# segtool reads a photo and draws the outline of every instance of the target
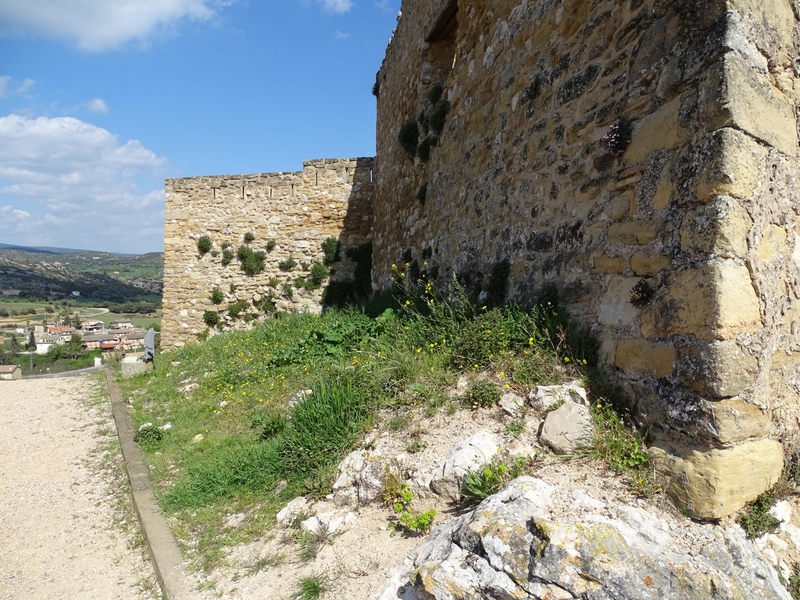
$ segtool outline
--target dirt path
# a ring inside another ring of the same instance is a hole
[[[156,598],[151,569],[142,549],[130,503],[107,393],[98,382],[103,380],[96,375],[62,379],[19,381],[0,381],[0,600],[112,600],[123,599],[142,600]]]

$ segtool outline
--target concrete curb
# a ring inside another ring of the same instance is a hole
[[[179,548],[154,495],[148,469],[139,448],[133,440],[135,428],[110,369],[106,369],[107,385],[110,393],[113,413],[119,437],[127,474],[130,482],[134,506],[154,567],[155,574],[161,586],[162,595],[165,600],[188,600],[192,598],[190,587],[183,569],[183,563]]]

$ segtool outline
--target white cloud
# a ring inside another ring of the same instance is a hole
[[[28,92],[32,89],[35,84],[35,80],[30,78],[26,78],[16,86],[15,93],[20,94],[24,94]]]
[[[396,12],[398,9],[393,6],[393,0],[376,0],[374,4],[379,9],[384,12]]]
[[[71,117],[29,119],[18,114],[0,118],[0,196],[7,201],[0,211],[0,240],[5,241],[12,236],[14,243],[47,245],[133,252],[160,249],[163,243],[163,191],[160,180],[167,162],[135,140],[122,143],[109,131]],[[141,181],[148,188],[140,191]]]
[[[100,52],[117,48],[131,41],[145,42],[155,33],[170,27],[182,19],[208,21],[215,15],[217,7],[230,4],[217,0],[4,0],[0,4],[0,32],[7,34],[27,33],[74,42],[79,48],[91,52]],[[349,4],[353,0],[322,0],[326,3]]]
[[[34,86],[36,82],[33,79],[27,78],[21,81],[17,80],[13,80],[11,76],[0,76],[0,100],[9,94],[22,95],[30,91]]]
[[[317,0],[322,5],[324,9],[335,13],[342,14],[347,12],[352,9],[354,2],[353,0]]]
[[[349,38],[350,36],[349,32],[344,32],[337,29],[337,30],[334,31],[334,39],[339,40],[345,40]]]
[[[108,114],[109,110],[107,103],[102,99],[96,98],[91,100],[87,103],[87,107],[90,112],[94,113],[103,114]]]

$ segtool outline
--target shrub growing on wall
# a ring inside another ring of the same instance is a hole
[[[249,307],[247,302],[243,300],[240,300],[228,307],[228,315],[233,319],[237,319],[241,316],[242,312],[246,311]]]
[[[427,182],[422,184],[418,190],[416,197],[420,204],[424,205],[427,198],[427,194],[428,184]]]
[[[211,251],[213,244],[211,238],[205,235],[199,238],[197,242],[197,247],[198,251],[201,256]]]
[[[264,252],[254,251],[248,246],[244,245],[239,247],[237,254],[241,269],[249,276],[254,276],[264,271],[265,267],[265,260],[266,256]]]
[[[321,248],[324,255],[323,264],[329,266],[337,260],[339,256],[340,242],[336,237],[331,236],[325,239],[321,244]]]
[[[220,321],[219,313],[215,311],[205,311],[203,315],[203,320],[205,324],[209,327],[214,327],[218,325]]]
[[[254,241],[255,239],[255,235],[251,232],[247,232],[244,234],[244,238],[243,238],[245,243],[250,243]]]
[[[221,262],[223,266],[229,265],[232,261],[234,257],[234,252],[229,248],[225,248],[222,253],[222,260]]]
[[[440,99],[436,105],[433,108],[430,114],[429,119],[430,128],[437,136],[441,134],[444,128],[446,122],[446,118],[450,109],[450,102],[444,99]]]
[[[279,262],[278,266],[280,270],[286,272],[290,271],[297,266],[297,262],[294,258],[290,256],[285,260]]]
[[[330,272],[326,266],[320,263],[315,263],[311,266],[309,275],[305,287],[310,290],[315,290],[320,288],[325,278],[327,278]]]
[[[221,304],[224,299],[224,294],[218,287],[212,290],[210,298],[213,304],[217,305]]]
[[[403,149],[413,157],[416,155],[419,138],[420,134],[419,127],[415,119],[406,123],[402,126],[398,134],[398,139]]]

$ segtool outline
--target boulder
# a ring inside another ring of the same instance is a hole
[[[282,510],[278,512],[276,519],[278,525],[287,525],[299,515],[305,512],[310,506],[309,501],[304,497],[297,497],[288,503]]]
[[[525,400],[521,397],[511,392],[507,392],[500,398],[499,405],[510,417],[516,417],[525,404]]]
[[[556,404],[570,402],[577,404],[588,406],[589,404],[586,390],[582,387],[578,381],[573,381],[566,384],[547,386],[538,386],[528,394],[528,400],[534,408],[541,410],[546,410]]]
[[[554,506],[554,488],[540,479],[521,476],[498,494],[485,499],[474,511],[436,527],[430,536],[394,571],[375,599],[435,600],[464,600],[480,598],[572,600],[578,598],[629,600],[689,600],[713,598],[722,600],[791,599],[775,571],[763,558],[737,525],[724,527],[687,523],[685,527],[693,543],[681,543],[668,534],[670,527],[659,515],[629,506],[616,518],[609,518],[607,509],[585,501],[586,511],[570,511],[568,506]],[[553,513],[572,515],[556,521]],[[560,502],[570,502],[567,495]]]
[[[364,450],[357,450],[348,455],[340,464],[338,468],[338,477],[334,484],[331,499],[340,504],[353,505],[367,503],[376,499],[383,488],[384,462],[382,455],[378,452],[372,452]]]
[[[310,532],[319,535],[330,535],[342,531],[346,528],[356,523],[357,519],[356,515],[350,511],[332,511],[318,514],[303,521],[300,525],[300,529],[305,532]]]
[[[471,470],[475,470],[487,463],[498,453],[499,449],[498,439],[491,433],[482,431],[457,444],[447,457],[443,464],[438,467],[434,473],[430,485],[431,490],[437,494],[455,502],[459,500],[464,475]]]
[[[549,413],[545,419],[540,436],[540,441],[548,446],[557,454],[570,454],[582,447],[586,447],[592,444],[594,432],[592,416],[587,406],[567,402],[559,408]]]

